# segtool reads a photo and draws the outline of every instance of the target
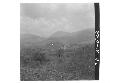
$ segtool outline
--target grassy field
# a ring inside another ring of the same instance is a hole
[[[21,48],[20,53],[20,80],[23,81],[46,81],[55,80],[59,81],[64,80],[94,80],[95,78],[95,44],[93,43],[89,44],[83,45],[79,45],[75,48],[72,46],[71,48],[65,49],[55,49],[55,47],[52,51],[51,48],[45,48],[29,47]]]

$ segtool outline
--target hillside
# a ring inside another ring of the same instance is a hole
[[[46,40],[43,42],[52,41],[56,41],[64,43],[66,42],[73,43],[78,43],[85,42],[94,41],[95,37],[95,30],[93,29],[88,29],[84,30],[76,32],[71,33],[65,32],[57,32],[55,33]]]
[[[67,43],[72,44],[76,43],[77,44],[86,44],[92,42],[96,41],[95,40],[95,33],[94,29],[88,29],[80,31],[70,33],[61,31],[58,31],[53,34],[48,38],[44,38],[36,35],[30,34],[21,34],[20,41],[21,47],[27,46],[25,47],[29,46],[44,47],[46,48],[46,45],[48,48],[48,44],[52,42],[55,42],[55,46],[57,43],[57,45],[62,46],[62,44],[66,44]]]
[[[62,31],[58,31],[54,33],[49,37],[54,38],[62,37],[69,36],[71,35],[71,33]]]
[[[41,41],[45,40],[45,38],[32,34],[20,34],[20,45],[21,47],[26,46],[36,45],[38,42],[43,42]]]

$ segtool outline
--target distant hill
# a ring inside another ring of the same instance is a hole
[[[45,38],[32,34],[20,34],[20,46],[28,46],[35,45],[39,42],[43,42],[41,41],[45,40]]]
[[[78,42],[86,42],[95,41],[95,29],[85,29],[87,30],[77,31],[79,32],[74,32],[73,31],[72,36],[74,43],[75,41]]]
[[[57,37],[55,38],[61,37],[70,36],[72,34],[67,32],[62,31],[58,31],[56,32],[49,37],[53,38]]]
[[[67,42],[73,43],[84,42],[95,41],[95,30],[93,29],[88,29],[80,31],[70,33],[61,31],[55,33],[46,40],[44,41],[55,41],[64,42],[62,43]]]
[[[21,34],[20,37],[21,46],[46,46],[44,47],[48,46],[49,43],[54,42],[55,42],[55,46],[57,43],[59,46],[65,43],[69,43],[71,44],[75,43],[80,44],[85,44],[89,42],[90,43],[95,41],[95,30],[93,29],[85,29],[87,30],[83,30],[75,32],[70,33],[61,31],[58,31],[53,34],[48,38],[44,38],[36,35],[30,34]]]

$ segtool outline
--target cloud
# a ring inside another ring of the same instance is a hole
[[[27,17],[21,17],[21,22],[20,20],[21,24],[20,22],[21,26],[20,24],[21,32],[22,33],[30,33],[39,35],[48,37],[49,36],[55,32],[58,31],[62,31],[71,32],[73,30],[71,24],[68,19],[67,19],[63,17],[60,19],[54,19],[48,20],[44,18],[34,19]]]
[[[90,3],[66,3],[68,4],[64,3],[22,3],[20,6],[21,12],[21,16],[27,16],[32,18],[47,17],[54,17],[52,16],[56,17],[54,16],[68,15],[73,14],[79,12],[84,14],[85,13],[88,11],[90,13],[94,13],[94,4]]]
[[[48,3],[44,4],[34,3],[23,3],[25,4],[21,4],[20,9],[21,14],[20,27],[21,33],[30,33],[35,34],[46,37],[50,36],[52,34],[57,31],[61,31],[72,32],[80,30],[87,28],[93,28],[94,26],[94,5],[92,4],[80,4],[82,3],[76,4],[57,4],[53,3],[49,4]]]

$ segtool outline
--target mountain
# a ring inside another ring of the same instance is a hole
[[[83,44],[90,43],[95,41],[95,30],[93,29],[85,29],[87,30],[83,30],[75,32],[70,33],[61,31],[58,31],[53,34],[48,38],[44,38],[33,34],[21,34],[20,37],[21,46],[34,46],[38,47],[38,46],[42,47],[46,47],[47,46],[48,48],[49,43],[53,43],[51,42],[55,43],[54,46],[56,45],[61,46],[61,45],[66,43],[75,44],[75,43],[79,44]]]
[[[62,31],[58,31],[56,32],[49,37],[53,38],[57,37],[56,38],[60,37],[69,36],[72,34],[67,32]]]
[[[55,32],[53,35],[49,36],[51,37],[46,40],[44,41],[58,41],[63,43],[67,42],[74,43],[86,42],[95,41],[95,30],[93,29],[85,29],[87,30],[83,30],[75,32],[70,33],[61,31]]]
[[[73,32],[72,35],[73,40],[75,40],[77,42],[86,42],[95,41],[95,29],[86,29],[81,31],[75,32]]]

